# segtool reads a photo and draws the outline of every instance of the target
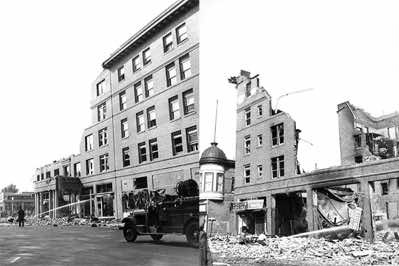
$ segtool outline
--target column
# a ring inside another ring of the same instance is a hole
[[[374,233],[372,223],[372,212],[370,198],[369,184],[367,180],[361,180],[361,189],[365,196],[364,195],[363,202],[363,212],[362,221],[363,225],[366,230],[366,237],[370,242],[374,242]]]
[[[35,213],[34,213],[37,218],[38,214],[38,193],[35,193],[34,196],[35,197],[34,202],[34,209]]]
[[[58,197],[56,189],[52,191],[53,195],[53,202],[54,200],[53,204],[54,208],[53,215],[54,218],[57,218],[57,212],[56,208],[58,207]]]
[[[314,190],[310,187],[306,189],[307,197],[306,215],[306,219],[308,224],[308,231],[313,231],[318,229],[317,226],[317,220],[316,222],[317,217],[315,217],[315,210],[317,207],[317,200],[316,201],[316,206],[314,203],[314,196],[317,199],[317,194],[313,191]]]
[[[266,196],[266,204],[267,208],[266,215],[267,222],[266,220],[267,226],[267,234],[272,235],[276,234],[275,233],[275,214],[276,202],[274,197],[271,194]]]

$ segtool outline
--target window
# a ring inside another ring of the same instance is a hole
[[[251,123],[251,113],[250,108],[246,108],[248,109],[245,109],[245,116],[246,126],[249,126]]]
[[[149,46],[148,48],[144,50],[142,54],[143,54],[143,65],[147,65],[147,64],[151,63],[151,52]]]
[[[104,183],[106,184],[102,184],[96,185],[96,192],[99,193],[111,192],[113,191],[112,187],[112,183]]]
[[[70,169],[69,165],[64,165],[63,168],[64,176],[70,176],[71,172],[70,174]]]
[[[183,80],[191,76],[191,64],[189,54],[187,54],[185,55],[179,59],[180,70],[180,74],[181,80]]]
[[[262,177],[263,175],[263,166],[262,165],[258,165],[257,168],[258,173],[258,177]]]
[[[118,81],[120,82],[124,80],[125,78],[125,73],[124,66],[122,66],[118,68]]]
[[[398,189],[399,187],[399,176],[397,179],[396,177],[397,187]]]
[[[36,181],[40,181],[40,175],[37,175],[37,177]]]
[[[257,107],[258,111],[258,116],[262,116],[263,114],[263,110],[262,105],[258,105]]]
[[[183,152],[183,145],[181,131],[176,131],[171,134],[172,142],[172,149],[173,155],[175,155],[179,154]]]
[[[257,136],[257,146],[262,146],[263,144],[263,135],[261,134]]]
[[[247,136],[245,136],[244,139],[244,144],[245,154],[249,154],[251,151],[251,140],[249,135]]]
[[[155,106],[154,106],[147,108],[147,118],[148,128],[151,128],[156,126],[156,117]]]
[[[250,169],[250,165],[248,164],[249,165],[244,165],[244,179],[245,183],[250,183],[250,173],[251,175],[250,171],[251,173]]]
[[[159,157],[158,153],[158,149],[157,140],[155,137],[154,139],[150,139],[149,142],[150,158],[151,161],[158,158]]]
[[[143,132],[145,129],[145,120],[143,111],[140,112],[136,114],[136,118],[137,132]]]
[[[188,152],[197,151],[198,149],[198,135],[196,126],[192,126],[192,127],[186,129],[187,145],[187,150]]]
[[[150,97],[150,96],[154,95],[154,91],[152,75],[149,76],[144,79],[145,89],[145,95],[146,97]]]
[[[138,54],[137,56],[132,59],[132,64],[133,72],[135,72],[141,69],[142,67],[141,62]]]
[[[44,174],[42,172],[41,174],[41,180],[45,179],[44,178]]]
[[[96,90],[97,96],[98,96],[102,95],[105,91],[106,87],[105,89],[105,80],[100,81],[99,84],[98,82],[96,86]]]
[[[205,181],[204,179],[204,190],[205,192],[209,192],[213,191],[213,187],[214,173],[212,172],[205,172],[204,177]]]
[[[193,89],[186,90],[188,91],[183,92],[183,96],[184,114],[186,115],[195,111],[195,102]]]
[[[388,195],[389,191],[388,184],[389,183],[383,182],[382,181],[381,186],[382,195]]]
[[[81,166],[80,162],[76,163],[74,165],[74,176],[77,177],[81,177]]]
[[[130,162],[129,147],[126,147],[122,149],[122,161],[123,167],[125,167],[130,166]]]
[[[245,95],[246,97],[250,97],[251,95],[251,82],[249,82],[246,84],[246,88]]]
[[[59,176],[59,169],[55,169],[54,172],[54,176]]]
[[[216,191],[221,192],[223,192],[223,186],[224,178],[224,174],[222,173],[217,173],[217,184]]]
[[[355,147],[361,147],[361,135],[359,134],[355,135],[354,136]]]
[[[173,85],[177,83],[177,75],[175,65],[173,62],[166,66],[166,73],[167,85],[168,87]]]
[[[362,163],[363,161],[363,156],[359,155],[361,156],[355,156],[355,157],[354,160],[355,158],[355,163]]]
[[[104,129],[99,130],[98,135],[99,141],[99,145],[100,147],[107,144],[107,128],[102,128]]]
[[[51,178],[51,174],[50,171],[47,171],[46,174],[46,179]]]
[[[184,41],[188,38],[187,32],[187,28],[185,23],[183,23],[183,24],[177,27],[176,29],[177,43],[179,44]]]
[[[101,155],[99,157],[100,168],[100,172],[103,172],[109,170],[108,157],[109,157],[108,154],[109,153]]]
[[[271,158],[272,178],[284,177],[284,156],[277,156],[279,157],[275,157]]]
[[[94,145],[93,146],[94,141],[93,134],[91,134],[85,137],[85,151],[89,151],[92,150]]]
[[[127,100],[126,91],[123,91],[119,93],[119,103],[120,111],[125,110],[127,106]]]
[[[128,127],[128,122],[127,118],[125,118],[121,120],[121,138],[125,138],[129,136]]]
[[[285,143],[284,142],[284,128],[283,123],[276,125],[271,127],[272,141],[272,146],[273,146]]]
[[[169,106],[170,120],[172,120],[176,119],[180,117],[179,104],[178,100],[178,96],[177,95],[169,99]]]
[[[173,37],[171,32],[169,33],[163,37],[163,45],[164,51],[165,53],[173,49]]]
[[[98,104],[97,111],[98,121],[101,121],[105,119],[106,117],[106,102],[103,103],[99,105]]]
[[[142,142],[138,144],[138,148],[139,162],[140,163],[147,161],[146,147],[145,142]]]
[[[137,103],[143,100],[144,98],[143,90],[142,87],[141,82],[142,81],[138,82],[134,85],[135,101]]]
[[[143,189],[148,188],[147,177],[140,177],[138,178],[134,178],[134,188],[137,189]]]

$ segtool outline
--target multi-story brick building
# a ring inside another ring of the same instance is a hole
[[[111,216],[120,218],[127,207],[126,201],[130,193],[137,189],[147,188],[152,189],[164,188],[171,193],[178,181],[192,178],[198,180],[198,141],[199,57],[198,0],[182,0],[175,3],[150,22],[127,41],[103,62],[103,70],[93,83],[91,107],[92,123],[83,133],[80,146],[80,154],[53,163],[37,169],[35,185],[37,214],[72,201],[92,199],[74,209],[82,215]],[[48,207],[42,204],[42,198],[48,198]]]
[[[286,113],[272,108],[271,96],[260,84],[258,75],[251,77],[249,72],[242,70],[239,76],[231,78],[230,81],[236,85],[237,93],[237,116],[235,181],[234,186],[235,202],[242,202],[242,204],[235,204],[239,232],[245,226],[250,232],[255,233],[265,232],[266,226],[266,194],[259,193],[256,197],[251,193],[254,191],[261,191],[267,189],[271,183],[289,177],[296,176],[298,167],[297,156],[298,135],[300,131],[296,128],[295,121]]]
[[[0,217],[16,216],[19,209],[20,208],[24,209],[26,215],[28,216],[34,213],[34,199],[33,192],[20,192],[16,193],[10,192],[0,192]]]

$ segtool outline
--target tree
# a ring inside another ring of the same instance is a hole
[[[1,192],[6,192],[17,193],[19,191],[16,186],[17,185],[11,184],[7,186],[2,189]]]

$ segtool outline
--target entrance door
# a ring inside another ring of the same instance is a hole
[[[103,215],[103,197],[96,197],[97,207],[97,217],[102,217]]]

